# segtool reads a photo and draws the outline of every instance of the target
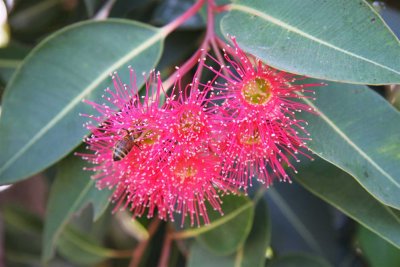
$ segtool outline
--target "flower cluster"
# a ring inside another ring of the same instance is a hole
[[[226,64],[222,63],[211,56],[208,57],[220,67],[218,71],[211,67],[206,65],[222,82],[215,82],[213,87],[214,95],[213,99],[222,101],[222,105],[216,107],[220,116],[215,118],[222,122],[227,130],[224,136],[225,146],[221,153],[223,160],[223,172],[245,188],[252,183],[252,178],[256,177],[258,181],[269,186],[275,178],[281,181],[291,181],[284,167],[285,165],[296,172],[295,168],[291,163],[291,158],[299,161],[297,154],[311,158],[307,153],[306,141],[310,140],[309,134],[304,127],[308,122],[296,119],[296,113],[304,111],[314,112],[312,108],[307,105],[295,100],[305,98],[311,98],[314,93],[309,87],[318,86],[322,84],[295,84],[301,79],[292,74],[276,70],[266,65],[255,57],[246,55],[237,45],[236,41],[233,37],[234,48],[226,44],[224,51],[224,60]]]
[[[296,84],[294,75],[272,69],[254,57],[246,55],[238,46],[233,38],[234,47],[226,46],[224,50],[224,60],[218,60],[209,55],[208,58],[220,67],[216,68],[207,65],[205,59],[199,62],[203,69],[208,69],[215,77],[207,83],[201,83],[197,74],[189,85],[182,86],[179,78],[171,92],[165,92],[159,74],[152,71],[149,76],[143,94],[137,89],[134,71],[130,68],[131,76],[130,85],[123,84],[116,74],[113,78],[114,90],[106,89],[105,104],[84,101],[92,106],[101,114],[97,117],[89,116],[95,123],[88,122],[87,127],[92,133],[85,141],[94,153],[80,155],[95,166],[90,169],[96,172],[93,178],[97,180],[100,188],[106,187],[115,188],[113,199],[119,203],[115,207],[129,208],[136,217],[145,214],[151,218],[156,212],[159,218],[174,221],[174,213],[181,213],[183,223],[186,217],[190,217],[191,224],[209,223],[207,212],[207,206],[222,213],[220,195],[226,193],[235,193],[242,188],[246,191],[254,177],[268,186],[276,179],[285,181],[290,179],[284,167],[294,168],[290,160],[297,159],[297,154],[307,155],[305,143],[309,138],[304,126],[306,122],[296,119],[296,112],[313,110],[297,100],[309,96],[312,91],[308,88],[316,84]]]

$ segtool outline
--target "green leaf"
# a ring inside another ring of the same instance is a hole
[[[324,159],[334,164],[349,173],[371,194],[385,204],[400,209],[400,171],[399,167],[400,153],[400,113],[396,110],[380,96],[365,86],[340,84],[331,82],[327,87],[316,89],[316,101],[304,100],[307,104],[316,109],[317,115],[302,113],[298,117],[308,122],[307,129],[310,133],[313,140],[308,143],[311,150]]]
[[[166,33],[155,28],[136,22],[124,20],[108,20],[99,22],[90,21],[76,24],[57,32],[42,42],[28,55],[23,64],[17,71],[10,82],[3,97],[3,107],[0,119],[0,184],[15,182],[23,179],[46,168],[64,156],[80,143],[82,138],[88,131],[81,126],[86,119],[78,116],[79,113],[93,114],[93,109],[80,102],[83,98],[102,103],[101,96],[105,88],[111,84],[109,74],[118,69],[124,70],[119,73],[123,81],[129,83],[127,66],[132,65],[139,77],[139,83],[142,84],[141,73],[152,69],[159,59]]]
[[[251,229],[254,215],[254,205],[252,201],[243,196],[237,196],[230,195],[223,197],[222,209],[226,215],[221,218],[220,214],[216,212],[209,213],[210,221],[214,223],[209,225],[210,231],[205,232],[197,237],[200,242],[215,253],[220,254],[228,254],[233,252],[244,243]],[[222,224],[214,228],[213,228],[214,224],[222,221]]]
[[[291,254],[293,255],[288,255],[280,257],[268,264],[267,267],[330,267],[331,265],[322,258],[318,256],[306,254]]]
[[[318,238],[315,232],[310,229],[306,223],[301,217],[298,210],[295,210],[293,206],[291,206],[287,199],[281,195],[281,194],[276,188],[270,187],[267,192],[269,200],[273,202],[273,204],[277,206],[283,215],[296,231],[299,235],[312,250],[316,252],[320,255],[324,255],[324,252],[322,251],[320,242],[318,242]]]
[[[269,245],[271,234],[271,227],[266,204],[264,201],[259,201],[256,206],[252,229],[243,246],[239,247],[237,251],[230,255],[218,255],[208,250],[196,242],[192,246],[188,265],[189,267],[204,266],[210,266],[223,267],[227,266],[244,267],[263,267],[265,263],[265,256],[266,250]]]
[[[235,257],[233,256],[216,255],[197,242],[195,242],[191,247],[190,251],[190,255],[188,261],[188,267],[201,267],[205,266],[210,267],[235,267]]]
[[[358,231],[357,235],[362,251],[363,256],[367,259],[370,264],[369,267],[394,266],[400,266],[400,253],[399,249],[393,246],[375,234],[363,227],[361,227]]]
[[[28,233],[41,234],[43,229],[43,223],[41,219],[37,215],[30,212],[21,207],[12,204],[5,206],[2,210],[2,215],[6,223],[8,224],[10,228],[22,233]]]
[[[340,245],[337,241],[337,226],[335,225],[335,220],[334,208],[324,201],[320,199],[296,183],[289,184],[287,183],[274,183],[273,187],[269,188],[265,197],[268,204],[271,221],[272,233],[280,233],[272,236],[271,245],[274,255],[283,255],[301,249],[302,252],[306,252],[318,255],[332,262],[336,261],[337,255],[337,251]]]
[[[5,205],[2,209],[1,213],[2,217],[2,238],[4,246],[3,248],[5,259],[5,266],[15,266],[19,263],[25,263],[25,266],[40,266],[39,264],[33,265],[40,262],[40,253],[41,241],[40,236],[43,229],[43,222],[39,215],[31,212],[23,206],[18,206],[14,204],[9,205]]]
[[[191,229],[179,232],[175,235],[179,238],[197,237],[200,242],[209,249],[218,254],[228,254],[233,252],[244,243],[250,231],[253,220],[254,210],[254,203],[245,196],[227,195],[222,198],[223,202],[222,207],[224,214],[222,217],[217,211],[211,211],[208,215],[211,222],[210,224],[196,229]]]
[[[400,43],[375,10],[362,0],[358,1],[339,0],[331,1],[309,0],[300,1],[284,0],[271,0],[267,1],[251,0],[239,0],[230,5],[230,10],[221,23],[222,31],[236,37],[239,44],[244,50],[258,57],[270,65],[290,72],[329,80],[368,84],[400,83]]]
[[[43,240],[43,260],[48,261],[52,257],[57,239],[73,214],[75,214],[90,203],[94,206],[94,220],[98,219],[105,210],[108,204],[111,191],[104,189],[100,191],[95,186],[95,181],[90,179],[90,172],[83,171],[83,167],[88,164],[76,156],[71,155],[60,163],[57,177],[51,188],[48,204],[46,216]]]
[[[82,265],[94,265],[108,258],[121,257],[126,257],[128,258],[132,256],[132,251],[118,251],[102,247],[89,235],[69,226],[62,234],[57,245],[58,250],[62,256],[66,258],[70,261],[77,264]]]
[[[108,258],[108,251],[104,248],[100,246],[93,240],[88,236],[84,234],[72,229],[68,229],[61,235],[57,245],[57,250],[60,254],[62,256],[72,263],[80,265],[90,265],[92,266]]]
[[[349,175],[345,172],[323,160],[318,159],[311,163],[301,165],[298,169],[299,173],[296,179],[301,185],[319,197],[332,205],[367,228],[380,236],[392,244],[400,248],[400,218],[388,207],[379,202],[366,191]]]
[[[262,199],[256,204],[254,219],[252,228],[250,233],[243,246],[238,250],[235,262],[236,262],[235,267],[261,267],[265,266],[265,259],[266,251],[270,243],[271,237],[271,224],[266,203]]]

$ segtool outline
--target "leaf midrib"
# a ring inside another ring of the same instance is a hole
[[[89,181],[82,191],[80,193],[75,199],[75,200],[70,207],[66,213],[66,215],[63,219],[60,225],[54,231],[52,236],[50,236],[50,242],[48,242],[49,245],[53,245],[56,236],[60,234],[63,227],[67,224],[67,220],[64,218],[69,218],[76,210],[82,202],[82,201],[93,186],[94,184],[94,180],[89,180]],[[50,258],[51,254],[53,251],[52,246],[46,246],[45,245],[44,254],[44,258],[45,260]]]
[[[330,118],[309,100],[309,99],[304,98],[301,100],[311,107],[316,111],[319,117],[320,117],[347,143],[362,157],[380,172],[383,176],[387,177],[389,181],[393,183],[396,187],[400,189],[400,184],[388,173],[377,164],[373,159],[351,140],[351,138],[346,135],[333,121],[329,119]],[[319,155],[321,154],[316,151],[313,151]],[[367,187],[366,189],[362,183],[361,185],[368,191]],[[346,172],[349,170],[345,170]],[[323,155],[320,156],[323,157]]]
[[[11,157],[9,159],[0,169],[0,175],[22,155],[37,141],[42,137],[53,127],[71,110],[77,105],[78,105],[83,98],[85,96],[92,92],[109,74],[114,71],[120,67],[129,60],[138,55],[147,48],[151,46],[165,37],[165,32],[158,30],[154,29],[155,34],[145,42],[131,50],[132,51],[121,58],[104,71],[78,95],[74,98],[55,116],[35,135]]]
[[[389,238],[385,235],[381,234],[380,230],[375,229],[376,225],[374,226],[375,228],[374,228],[368,224],[369,223],[363,221],[359,216],[355,215],[354,211],[350,211],[346,209],[341,205],[337,203],[333,200],[328,197],[326,197],[326,194],[322,194],[311,186],[300,179],[296,180],[306,189],[326,202],[331,204],[334,207],[340,211],[356,221],[369,230],[375,233],[388,242],[397,247],[400,249],[400,243],[398,244]],[[385,205],[381,203],[379,203],[387,212],[388,210],[389,215],[394,218],[396,222],[400,223],[399,219],[393,212],[389,212],[389,208]]]
[[[285,200],[280,195],[274,188],[269,188],[268,193],[268,194],[275,203],[280,209],[281,211],[284,215],[292,224],[299,234],[310,247],[311,248],[315,251],[322,255],[323,255],[318,243],[312,234],[306,227],[292,210]]]
[[[335,45],[321,39],[315,37],[301,30],[278,19],[260,11],[247,6],[242,5],[234,3],[230,5],[230,9],[233,10],[235,9],[239,11],[245,12],[250,14],[255,15],[262,19],[285,29],[290,32],[297,34],[309,39],[327,47],[331,48],[345,54],[358,59],[372,64],[376,66],[380,67],[396,74],[400,75],[400,71],[398,71],[390,67],[369,59],[339,47]]]
[[[240,215],[240,214],[253,206],[253,202],[250,201],[244,205],[238,208],[217,220],[216,220],[210,224],[197,229],[191,229],[176,233],[175,236],[179,238],[185,238],[194,237],[204,233],[212,230],[218,227],[231,220]]]
[[[237,250],[234,263],[234,267],[241,267],[243,263],[244,255],[243,256],[244,252],[244,247],[243,245]]]

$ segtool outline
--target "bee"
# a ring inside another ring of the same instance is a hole
[[[113,149],[113,153],[112,158],[113,156],[113,161],[117,161],[121,160],[127,156],[134,146],[135,146],[140,149],[138,142],[141,138],[144,132],[140,131],[134,132],[126,130],[127,134],[121,139],[116,142]]]

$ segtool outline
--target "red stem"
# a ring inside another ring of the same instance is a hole
[[[159,219],[154,219],[150,224],[148,230],[149,234],[149,238],[139,243],[135,249],[134,250],[132,255],[132,259],[129,265],[129,267],[138,267],[140,263],[142,257],[145,251],[150,240],[157,230],[161,222]]]
[[[216,37],[215,40],[217,44],[221,47],[222,47],[230,53],[234,54],[235,50],[235,49],[230,46],[226,45],[224,41],[218,37]]]
[[[166,36],[167,35],[173,31],[181,25],[188,19],[197,13],[198,11],[203,5],[205,1],[206,0],[198,0],[196,3],[183,14],[170,23],[165,26],[161,28],[161,32],[162,30]]]
[[[226,4],[226,5],[215,6],[214,8],[214,12],[221,13],[221,12],[225,12],[229,10],[230,10],[231,6],[230,4]]]
[[[162,84],[165,91],[167,91],[171,86],[175,84],[176,78],[184,75],[192,69],[197,64],[199,60],[203,60],[211,46],[217,57],[222,62],[222,56],[218,48],[218,44],[222,41],[215,35],[214,26],[214,12],[222,12],[229,9],[229,5],[220,6],[216,6],[214,0],[207,0],[208,4],[207,9],[207,25],[206,34],[198,50]],[[172,22],[161,28],[161,30],[166,37],[169,34],[181,25],[188,19],[197,13],[200,8],[204,5],[205,0],[198,0],[194,5],[183,14]],[[133,257],[129,266],[130,267],[135,267],[139,266],[141,258],[148,244],[150,239],[156,231],[160,223],[160,220],[154,220],[149,227],[149,239],[141,242],[135,249],[133,253]],[[170,253],[173,236],[170,229],[168,229],[166,234],[158,267],[167,267]],[[197,77],[199,80],[204,65],[200,63],[196,72],[198,76]]]
[[[171,249],[172,241],[171,233],[170,229],[167,229],[167,234],[166,232],[165,239],[163,245],[161,256],[159,262],[158,267],[168,267],[168,263]]]
[[[198,63],[199,59],[202,60],[205,56],[210,47],[210,43],[211,44],[218,57],[219,51],[214,40],[216,38],[214,28],[214,10],[218,9],[218,6],[215,5],[214,0],[208,0],[207,13],[207,21],[206,25],[207,25],[206,33],[205,37],[198,50],[176,71],[171,75],[169,77],[163,84],[164,89],[167,90],[173,85],[175,84],[175,80],[179,77],[184,75],[194,67]],[[200,79],[201,73],[203,68],[203,64],[199,64],[198,68],[196,73],[198,74],[197,78]],[[201,2],[203,3],[205,1],[198,1],[197,4]],[[187,20],[190,17],[186,17]]]
[[[205,38],[203,43],[201,47],[200,48],[201,51],[200,60],[204,60],[203,59],[206,55],[210,46],[210,42],[212,41],[215,36],[214,25],[214,18],[213,9],[215,6],[214,0],[208,0],[207,13],[207,29]],[[202,70],[204,66],[203,64],[199,64],[198,66],[197,73],[197,79],[200,80],[201,78]]]
[[[172,85],[174,85],[176,78],[177,78],[184,75],[185,74],[191,69],[192,69],[197,62],[200,57],[201,53],[201,50],[199,49],[179,68],[171,75],[168,78],[168,79],[163,82],[163,87],[166,92]]]

